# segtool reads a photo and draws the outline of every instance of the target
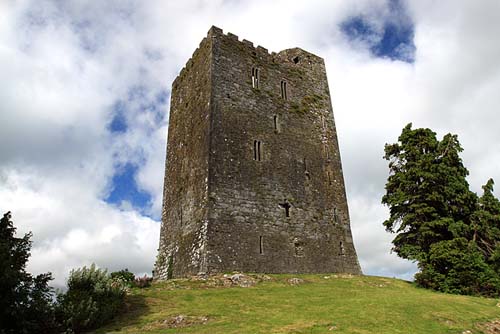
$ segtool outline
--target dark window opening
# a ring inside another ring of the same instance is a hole
[[[303,160],[304,168],[304,172],[307,179],[310,180],[310,174],[307,167],[307,161],[305,157]]]
[[[339,218],[337,210],[337,208],[334,208],[333,217],[334,221],[336,224],[339,223]]]
[[[261,254],[262,256],[263,252],[263,236],[260,236],[259,239],[259,254]]]
[[[330,171],[327,171],[328,183],[330,185],[332,185],[332,176]]]
[[[296,238],[295,240],[294,238],[294,242],[295,256],[300,257],[304,256],[304,247],[302,242]]]
[[[260,78],[259,69],[257,68],[252,68],[252,87],[255,88],[259,88],[259,76]]]
[[[274,129],[276,132],[280,132],[280,129],[278,120],[278,116],[276,115],[275,114],[273,118],[274,122]]]
[[[254,160],[259,161],[261,161],[261,142],[256,140],[254,142]]]
[[[285,217],[290,217],[290,210],[291,206],[289,202],[285,199],[283,203],[279,203],[280,206],[285,209]]]
[[[296,65],[300,60],[301,59],[297,56],[293,58],[293,61]]]
[[[287,85],[286,81],[281,81],[281,97],[286,100],[287,98]]]

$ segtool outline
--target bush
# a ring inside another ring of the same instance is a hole
[[[146,275],[145,275],[142,277],[135,278],[134,282],[134,286],[140,288],[145,288],[150,286],[153,280],[153,278]]]
[[[113,280],[106,270],[98,269],[93,263],[89,268],[85,267],[71,271],[68,281],[68,289],[66,293],[59,295],[58,300],[59,304],[58,309],[58,314],[62,322],[69,332],[80,333],[87,330],[94,329],[106,323],[116,315],[124,305],[124,301],[126,288],[122,282]]]
[[[135,275],[127,269],[124,269],[119,271],[113,272],[110,274],[111,278],[115,281],[120,281],[124,283],[126,285],[130,287],[133,283],[135,279]]]

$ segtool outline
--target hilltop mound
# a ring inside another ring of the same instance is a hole
[[[110,325],[97,331],[97,333],[232,333],[244,334],[269,333],[412,333],[441,334],[445,333],[486,334],[500,333],[500,301],[493,299],[452,295],[433,292],[415,287],[412,283],[400,280],[380,277],[344,275],[335,274],[325,275],[285,275],[234,274],[208,277],[195,277],[188,279],[178,279],[154,284],[148,289],[132,289],[127,300],[127,310]]]

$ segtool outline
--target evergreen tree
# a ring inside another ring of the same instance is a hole
[[[489,180],[483,188],[484,192],[479,199],[470,189],[465,177],[469,174],[459,155],[462,150],[456,135],[446,134],[442,140],[438,140],[435,133],[429,129],[413,129],[409,123],[403,130],[396,144],[385,145],[385,159],[389,161],[390,172],[382,202],[389,207],[390,216],[384,223],[386,230],[396,234],[393,243],[393,249],[400,257],[418,262],[420,272],[415,275],[416,281],[420,286],[444,292],[490,296],[500,296],[500,201],[493,196],[493,180]]]
[[[443,292],[470,295],[479,295],[491,297],[497,297],[500,291],[500,277],[487,262],[485,258],[475,242],[462,237],[459,237],[452,240],[444,240],[433,244],[425,261],[418,263],[421,271],[415,275],[416,282],[421,286]]]
[[[26,271],[26,263],[30,255],[31,243],[31,233],[26,234],[21,238],[15,237],[16,229],[11,220],[11,213],[7,212],[0,221],[0,334],[15,333],[53,333],[56,327],[54,317],[54,309],[52,301],[52,290],[47,284],[52,278],[50,273],[42,274],[34,277]]]
[[[411,129],[411,122],[403,130],[396,144],[386,144],[384,158],[389,161],[390,174],[386,186],[386,193],[381,201],[388,206],[390,211],[390,217],[383,223],[387,231],[397,234],[393,242],[393,249],[400,257],[422,263],[428,259],[432,245],[443,240],[450,240],[470,233],[471,225],[470,216],[476,210],[477,196],[469,190],[469,186],[466,180],[468,173],[459,155],[462,150],[456,135],[448,134],[440,141],[436,138],[436,134],[429,129]]]
[[[489,264],[490,263],[497,271],[500,267],[500,201],[494,196],[493,191],[494,181],[490,178],[487,183],[483,186],[483,194],[479,199],[478,209],[474,215],[473,234],[472,238],[477,244]]]

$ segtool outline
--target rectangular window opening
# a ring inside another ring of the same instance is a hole
[[[261,142],[256,140],[254,140],[254,160],[259,161],[261,161]]]
[[[262,256],[263,252],[263,236],[260,236],[259,239],[259,254],[261,254]]]
[[[257,160],[260,161],[261,161],[261,143],[259,140],[257,143]]]
[[[337,210],[337,208],[334,208],[333,217],[334,221],[336,224],[339,223],[339,218]]]
[[[255,139],[254,144],[254,160],[257,160],[257,142]]]
[[[305,175],[308,180],[310,180],[310,174],[308,170],[307,163],[307,162],[306,158],[303,159],[304,171]]]
[[[252,87],[255,88],[259,88],[259,69],[254,67],[252,69]]]
[[[297,239],[294,240],[295,256],[299,257],[303,257],[304,255],[304,246],[302,242]]]
[[[281,97],[286,100],[287,100],[287,85],[286,81],[281,81]]]
[[[274,130],[277,132],[279,132],[280,128],[279,130],[278,117],[277,115],[274,115],[273,119],[274,121]]]

